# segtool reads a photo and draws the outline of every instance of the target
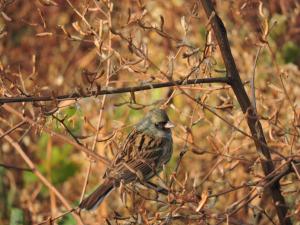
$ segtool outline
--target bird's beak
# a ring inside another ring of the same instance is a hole
[[[165,125],[164,128],[172,128],[176,126],[172,123],[172,122],[168,121]]]

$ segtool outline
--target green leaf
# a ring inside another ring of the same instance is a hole
[[[290,41],[286,43],[285,43],[282,49],[284,59],[286,63],[296,63],[298,59],[299,61],[300,55],[300,47],[298,45],[291,41]]]
[[[275,14],[272,18],[270,22],[273,24],[276,22],[275,26],[272,27],[270,35],[272,39],[276,41],[278,39],[284,35],[287,29],[287,25],[288,17],[285,15]]]
[[[67,214],[66,216],[61,219],[58,223],[58,225],[76,225],[76,221],[75,220],[71,214]]]
[[[67,108],[64,110],[64,112],[66,117],[69,118],[74,115],[75,115],[76,111],[77,113],[77,108],[75,106],[71,106]]]
[[[130,123],[134,123],[134,124],[138,122],[138,120],[139,122],[142,117],[143,119],[144,114],[142,110],[130,110],[129,115]]]
[[[0,167],[0,219],[6,217],[7,207],[7,194],[5,190],[4,175],[5,177],[5,169],[2,167]]]
[[[52,146],[51,156],[48,160],[46,157],[46,141],[48,140],[48,136],[44,136],[42,135],[39,141],[40,152],[39,154],[41,161],[37,166],[38,170],[45,175],[47,171],[47,166],[50,162],[51,177],[51,181],[56,185],[61,184],[71,177],[77,172],[80,167],[77,163],[73,162],[70,156],[73,147],[68,144],[64,144],[62,147],[58,146]],[[26,184],[30,184],[37,181],[37,177],[32,173],[25,172],[23,175],[23,179]]]
[[[64,162],[64,164],[61,160],[61,163],[56,165],[52,168],[52,171],[51,175],[52,181],[55,185],[64,183],[67,179],[75,175],[75,174],[79,167],[80,166],[73,162]]]
[[[202,39],[205,40],[206,36],[206,27],[205,26],[201,26],[200,24],[199,28],[199,32]]]
[[[151,91],[151,101],[154,101],[152,102],[156,101],[161,100],[162,97],[164,93],[165,92],[161,89],[155,89]]]
[[[22,210],[18,208],[14,208],[11,210],[10,221],[10,225],[23,225],[24,223],[24,214]]]
[[[46,157],[46,150],[45,152],[47,145],[47,144],[49,140],[49,135],[45,133],[42,133],[42,134],[39,139],[38,142],[38,147],[39,149],[38,154],[39,158],[43,159],[44,158]]]
[[[83,114],[81,109],[80,108],[73,105],[66,108],[60,110],[57,114],[56,116],[60,119],[64,119],[64,123],[72,133],[72,134],[76,135],[80,135],[81,133],[83,122]],[[57,120],[53,119],[52,121],[52,125],[53,125],[55,131],[60,132],[64,131],[65,129],[61,122],[60,122]]]
[[[51,178],[54,184],[60,184],[64,182],[75,174],[79,168],[79,165],[71,160],[69,156],[72,150],[72,146],[68,144],[64,144],[62,148],[57,147],[59,146],[54,146],[52,150],[51,163]]]
[[[114,109],[114,113],[112,114],[114,118],[114,119],[118,119],[123,118],[123,117],[125,113],[125,109],[127,108],[123,107],[115,107]]]
[[[23,173],[23,179],[26,185],[27,184],[33,183],[37,181],[37,178],[35,174],[33,173],[29,173],[30,172],[26,173]]]

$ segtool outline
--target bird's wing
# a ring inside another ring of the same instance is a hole
[[[121,161],[123,161],[126,156],[131,149],[130,148],[132,141],[136,140],[135,139],[135,137],[138,133],[138,131],[135,127],[128,135],[121,150],[117,153],[115,157],[111,166],[107,168],[104,174],[103,178],[107,177],[112,171],[120,162]]]
[[[125,182],[129,182],[137,178],[142,179],[148,179],[156,173],[155,169],[159,169],[160,165],[161,158],[166,150],[166,146],[168,146],[165,138],[158,137],[154,137],[138,131],[134,129],[128,136],[125,142],[124,146],[123,151],[118,154],[114,163],[113,167],[110,172],[109,176],[116,178],[118,180],[124,180]]]
[[[114,166],[116,165],[126,157],[126,155],[130,154],[132,144],[135,140],[136,138],[140,133],[135,127],[128,135],[120,152],[118,152],[114,160],[113,165]]]

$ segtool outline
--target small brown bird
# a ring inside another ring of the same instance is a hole
[[[175,127],[170,121],[165,111],[161,109],[154,109],[149,112],[135,127],[130,133],[125,141],[122,149],[116,156],[111,167],[108,168],[104,176],[105,180],[99,187],[79,204],[79,209],[94,210],[99,206],[103,200],[112,190],[120,185],[121,181],[127,184],[134,181],[139,181],[148,180],[162,170],[164,164],[168,162],[172,156],[173,146],[172,136],[170,128]]]

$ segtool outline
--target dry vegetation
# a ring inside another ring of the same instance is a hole
[[[1,0],[0,32],[0,89],[1,93],[0,120],[0,224],[211,224],[280,224],[269,187],[280,180],[280,190],[286,202],[287,216],[295,225],[300,219],[300,169],[298,165],[300,158],[300,69],[300,6],[298,0],[267,0],[262,4],[258,1],[216,1],[215,9],[225,25],[233,56],[245,89],[257,111],[257,116],[262,126],[275,169],[267,178],[260,163],[265,159],[258,151],[247,123],[248,113],[244,114],[230,85],[222,77],[226,77],[227,73],[217,40],[211,26],[212,16],[209,20],[200,1],[162,1],[58,0],[24,1],[20,0]],[[77,206],[83,194],[89,193],[101,180],[108,162],[115,155],[132,126],[152,107],[166,107],[171,120],[177,125],[173,131],[174,153],[170,162],[160,175],[161,179],[156,178],[152,181],[167,189],[167,195],[135,185],[123,186],[108,197],[96,212],[68,212]],[[205,84],[177,85],[172,82],[199,78],[213,81]],[[151,84],[169,82],[169,87],[153,89]],[[103,91],[119,89],[119,94],[103,95]],[[134,86],[149,90],[131,91],[121,89]],[[47,95],[49,101],[34,101]],[[10,99],[15,103],[4,103]]]

